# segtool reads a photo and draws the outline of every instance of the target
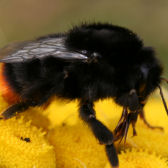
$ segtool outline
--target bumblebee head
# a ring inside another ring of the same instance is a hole
[[[136,57],[138,61],[131,65],[121,66],[118,67],[120,68],[116,68],[116,76],[115,80],[116,84],[116,87],[118,87],[118,93],[116,97],[116,102],[121,105],[126,107],[130,107],[128,108],[133,111],[139,108],[140,108],[141,101],[142,102],[147,99],[154,90],[160,85],[161,81],[162,67],[159,62],[155,56],[153,49],[149,47],[142,47],[141,52],[140,50],[139,55],[140,56]]]

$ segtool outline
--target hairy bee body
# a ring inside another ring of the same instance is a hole
[[[21,112],[32,106],[40,106],[47,102],[51,97],[56,96],[60,98],[69,100],[78,99],[80,103],[79,108],[81,118],[87,122],[96,138],[102,143],[106,145],[106,149],[107,155],[113,167],[118,166],[118,158],[113,143],[114,140],[112,132],[105,127],[101,122],[96,119],[94,108],[94,102],[99,99],[112,98],[127,111],[127,108],[131,113],[124,113],[127,123],[121,122],[118,126],[114,135],[118,138],[125,136],[125,129],[128,129],[129,123],[136,122],[137,116],[143,108],[144,103],[152,92],[160,85],[161,80],[162,68],[158,60],[155,56],[153,49],[149,47],[145,47],[136,34],[129,30],[121,27],[108,24],[86,24],[75,27],[66,33],[46,36],[33,41],[22,43],[16,46],[12,49],[8,47],[0,51],[2,65],[0,82],[8,91],[4,92],[4,97],[9,97],[9,103],[14,104],[3,113],[3,117],[7,119],[15,115],[17,111]],[[0,90],[6,90],[1,87]],[[12,95],[15,96],[12,100]]]

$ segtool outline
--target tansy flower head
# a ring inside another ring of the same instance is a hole
[[[44,115],[48,117],[51,123],[51,127],[53,127],[53,128],[58,125],[60,125],[65,122],[69,125],[74,125],[79,120],[78,113],[79,115],[78,108],[78,101],[74,101],[70,103],[61,103],[59,100],[55,99],[56,100],[52,102],[44,112]],[[114,129],[120,116],[122,111],[122,107],[116,105],[112,99],[106,99],[108,100],[99,101],[95,103],[95,109],[97,118],[104,123],[108,125]]]
[[[167,150],[168,144],[168,140],[167,142],[168,137],[168,133],[166,133],[163,131],[155,129],[153,130],[149,128],[146,127],[142,122],[143,121],[139,121],[136,126],[137,134],[139,135],[132,137],[132,133],[130,130],[129,135],[127,141],[127,143],[131,145],[132,147],[140,149],[147,149],[151,152],[155,152],[160,155],[163,156],[167,157],[168,155],[168,148]]]
[[[50,129],[51,125],[50,120],[49,121],[48,117],[46,117],[43,111],[44,111],[43,108],[39,107],[35,108],[30,108],[24,112],[22,113],[17,114],[16,117],[18,118],[23,117],[25,123],[26,122],[31,121],[31,125],[33,125],[37,127],[37,128],[41,128],[41,129],[46,131]]]
[[[159,99],[160,100],[156,99],[152,99],[148,101],[145,107],[145,110],[146,118],[149,122],[152,125],[156,126],[160,126],[164,128],[164,132],[168,133],[168,117],[164,107],[163,102]]]
[[[78,102],[76,101],[74,101],[70,103],[61,103],[59,100],[55,99],[48,107],[44,112],[44,115],[49,119],[51,126],[50,124],[50,128],[54,128],[55,126],[60,125],[65,122],[69,125],[73,125],[77,122],[78,118]]]
[[[5,168],[15,168],[13,167],[20,168],[55,168],[56,166],[55,155],[53,147],[48,143],[45,137],[43,132],[30,124],[30,122],[26,123],[22,118],[17,120],[14,116],[14,118],[7,120],[1,120],[0,123],[0,130],[1,134],[0,139],[0,167]]]
[[[125,152],[121,152],[123,153],[119,154],[120,168],[168,168],[168,166],[166,162],[166,159],[161,158],[161,157],[156,155],[153,153],[149,153],[146,151],[138,150],[134,149],[131,149],[133,150],[128,150]],[[111,168],[111,167],[108,163],[105,168]]]
[[[71,126],[66,125],[58,126],[55,129],[51,130],[48,136],[49,142],[53,145],[55,149],[56,157],[57,168],[100,168],[104,167],[107,161],[107,159],[105,153],[104,146],[100,145],[91,132],[91,131],[87,126],[82,123],[78,123],[78,124]]]
[[[66,104],[59,101],[53,101],[49,107],[45,110],[41,108],[31,108],[25,112],[17,115],[18,119],[14,118],[7,120],[1,120],[0,127],[1,134],[0,139],[1,146],[0,147],[0,167],[4,167],[11,168],[9,167],[28,168],[33,166],[40,167],[55,168],[57,163],[57,168],[75,168],[73,167],[82,168],[103,168],[108,161],[105,153],[104,146],[99,144],[99,143],[95,138],[91,131],[84,123],[79,120],[78,113],[78,102],[73,102]],[[168,153],[165,146],[168,146],[166,139],[168,139],[166,121],[168,120],[161,101],[153,99],[147,103],[145,108],[147,119],[153,125],[166,127],[166,131],[162,132],[158,130],[152,130],[148,128],[139,119],[136,125],[137,135],[136,137],[132,137],[132,133],[131,124],[127,142],[127,148],[131,147],[131,151],[122,152],[124,147],[119,143],[118,150],[123,153],[119,155],[120,164],[120,168],[139,168],[143,167],[150,168],[167,168],[165,161],[156,155],[151,153],[155,152],[160,155],[167,157]],[[100,101],[95,104],[95,107],[97,118],[112,130],[114,129],[121,115],[122,108],[118,106],[110,99],[108,100]],[[1,108],[9,107],[2,100],[2,104]],[[47,131],[48,135],[46,136],[42,133],[42,129]],[[141,149],[149,151],[150,153],[142,151]],[[108,164],[106,168],[111,167]],[[151,162],[152,158],[155,162]],[[27,121],[32,121],[31,124]]]

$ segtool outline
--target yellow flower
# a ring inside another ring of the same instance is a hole
[[[137,136],[132,137],[132,129],[129,130],[128,138],[127,139],[127,143],[132,147],[140,149],[146,149],[151,152],[155,152],[160,155],[166,157],[168,157],[168,151],[166,147],[168,147],[168,140],[167,142],[168,136],[168,126],[167,127],[166,124],[166,119],[167,121],[167,125],[168,125],[168,116],[167,116],[161,101],[156,100],[158,99],[154,99],[150,101],[149,101],[145,108],[146,113],[146,117],[148,121],[151,125],[158,126],[162,126],[164,129],[164,131],[163,131],[156,129],[151,129],[146,126],[143,122],[143,121],[139,119],[136,125]]]
[[[100,145],[93,135],[90,129],[82,122],[80,122],[78,115],[78,102],[76,101],[67,104],[57,101],[53,101],[46,110],[39,108],[31,108],[23,113],[17,115],[17,119],[15,118],[0,121],[0,130],[1,134],[0,139],[0,167],[8,168],[13,167],[22,168],[27,168],[35,166],[37,167],[55,168],[57,164],[57,168],[103,168],[108,163],[104,148],[104,145]],[[122,152],[119,156],[120,162],[120,168],[139,168],[143,167],[150,168],[167,168],[165,161],[153,153],[155,152],[161,156],[168,157],[168,152],[166,146],[168,146],[167,138],[168,140],[168,119],[161,101],[152,98],[147,104],[145,108],[147,119],[152,125],[163,126],[165,129],[165,133],[158,130],[151,130],[144,125],[142,121],[138,120],[136,127],[138,135],[136,137],[132,137],[132,131],[130,126],[127,142],[127,148],[131,147],[131,151],[127,151],[123,153],[123,143],[116,147]],[[96,102],[95,107],[97,118],[112,130],[114,129],[121,115],[122,108],[117,105],[110,99],[108,100],[100,101]],[[2,111],[9,106],[0,98],[1,103],[0,110]],[[46,137],[41,130],[45,130],[47,132]],[[109,163],[106,168],[110,167]],[[149,151],[150,153],[146,152],[145,151]]]
[[[78,101],[73,101],[69,103],[63,102],[65,103],[60,102],[59,100],[55,99],[44,112],[45,116],[48,117],[51,123],[51,127],[53,127],[53,128],[58,125],[60,125],[65,122],[69,125],[74,125],[79,119],[78,105]],[[99,101],[95,103],[95,109],[97,118],[101,121],[107,125],[108,125],[114,129],[121,114],[122,110],[122,108],[115,104],[112,100],[113,99],[106,99],[108,100]],[[114,118],[114,122],[113,120]]]
[[[31,121],[31,125],[37,126],[36,127],[41,129],[45,131],[48,131],[50,129],[51,125],[51,123],[49,119],[47,118],[49,117],[46,117],[43,111],[44,111],[44,109],[40,107],[38,108],[31,108],[22,113],[17,114],[16,117],[18,118],[23,117],[25,123],[26,122]]]
[[[168,166],[166,162],[166,159],[164,159],[157,155],[153,153],[149,153],[146,151],[131,149],[133,150],[128,150],[125,152],[121,152],[123,153],[119,154],[120,168],[168,168]],[[106,168],[110,168],[112,167],[108,164],[104,167]]]
[[[49,119],[51,126],[50,124],[50,128],[54,128],[55,126],[60,125],[65,122],[69,125],[74,125],[78,119],[78,106],[77,101],[73,101],[70,103],[62,102],[56,99],[48,106],[48,108],[44,111],[44,115]]]
[[[49,142],[53,145],[55,149],[56,157],[57,168],[102,168],[106,165],[107,159],[105,153],[104,146],[99,144],[99,143],[95,138],[88,127],[82,123],[78,123],[78,124],[71,126],[66,125],[58,126],[54,129],[50,131],[48,136]]]
[[[8,104],[0,94],[0,113],[4,111],[8,106]]]
[[[136,129],[137,131],[137,136],[132,137],[132,132],[129,132],[129,137],[128,135],[127,143],[131,145],[132,147],[140,149],[146,149],[150,151],[151,152],[155,152],[160,155],[167,157],[168,157],[168,148],[167,150],[168,144],[168,140],[167,142],[168,137],[168,133],[162,132],[164,131],[156,130],[152,130],[146,127],[142,122],[138,122]]]
[[[48,143],[45,137],[43,132],[30,124],[30,122],[26,122],[22,119],[24,118],[18,119],[14,118],[7,120],[1,120],[0,123],[0,155],[0,167],[5,168],[55,168],[56,166],[55,155],[53,147]]]
[[[158,126],[162,126],[164,128],[164,132],[168,133],[168,116],[166,112],[162,101],[160,100],[162,99],[157,100],[159,99],[152,99],[148,101],[146,107],[145,105],[145,110],[146,118],[149,122],[151,125]]]

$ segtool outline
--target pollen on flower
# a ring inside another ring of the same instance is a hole
[[[57,168],[72,168],[76,167],[81,168],[103,168],[108,163],[107,158],[105,153],[104,146],[99,144],[99,143],[95,138],[90,129],[79,120],[78,113],[78,102],[72,102],[67,104],[54,101],[44,110],[41,108],[31,108],[23,113],[18,114],[18,119],[14,118],[7,120],[1,120],[0,125],[1,136],[0,137],[0,167],[6,167],[10,168],[15,167],[23,167],[27,168],[36,166],[36,168],[40,167],[55,168],[57,163]],[[132,137],[131,124],[130,127],[127,142],[127,148],[131,147],[131,151],[126,150],[125,154],[123,151],[123,144],[117,144],[117,150],[123,154],[119,154],[120,168],[145,168],[166,168],[165,160],[152,153],[156,153],[162,156],[168,157],[168,153],[165,146],[168,146],[166,139],[168,139],[168,129],[167,122],[168,118],[165,112],[161,101],[153,99],[148,102],[145,108],[147,119],[153,125],[165,127],[164,133],[158,130],[152,130],[148,128],[139,119],[136,125],[137,135],[136,137]],[[122,108],[117,105],[110,99],[108,100],[100,101],[95,104],[95,107],[97,118],[112,130],[114,129],[121,115]],[[0,110],[8,107],[6,102],[0,97],[1,105]],[[141,150],[141,149],[150,151],[150,154]],[[43,131],[41,130],[46,130],[48,137]],[[105,168],[111,168],[109,164]]]
[[[168,151],[166,147],[167,145],[168,147],[168,141],[165,140],[168,139],[168,133],[162,132],[164,131],[156,130],[157,129],[153,130],[148,128],[141,122],[138,122],[136,129],[138,135],[133,137],[132,136],[132,132],[129,132],[129,137],[128,135],[127,143],[131,145],[131,146],[135,148],[135,147],[139,149],[146,149],[150,151],[151,152],[155,152],[160,155],[167,157],[168,155]]]
[[[5,110],[8,106],[8,104],[4,99],[1,94],[0,92],[0,113]]]
[[[54,146],[56,155],[56,158],[57,168],[75,168],[73,167],[80,168],[91,168],[95,167],[96,168],[100,168],[104,167],[107,161],[107,159],[105,153],[104,146],[99,144],[99,143],[95,138],[88,127],[82,123],[77,123],[76,125],[72,125],[70,126],[66,125],[58,126],[54,129],[50,131],[48,138],[50,143]]]
[[[48,106],[49,107],[45,110],[44,114],[47,116],[51,123],[51,128],[53,128],[58,125],[60,125],[63,123],[65,123],[69,125],[74,125],[78,122],[79,118],[78,109],[78,101],[74,101],[69,103],[62,103],[56,99]],[[97,118],[104,123],[108,125],[113,127],[113,130],[115,125],[116,125],[122,111],[122,108],[115,104],[113,100],[112,102],[112,99],[106,99],[108,100],[99,101],[95,103],[95,109]],[[116,120],[113,120],[114,118]],[[111,122],[112,119],[113,121]]]
[[[151,125],[156,126],[160,126],[164,128],[164,131],[162,131],[158,129],[151,129],[146,126],[143,122],[143,121],[139,119],[136,125],[137,136],[132,137],[132,130],[130,129],[127,140],[127,142],[131,147],[141,149],[146,149],[151,152],[155,152],[160,155],[163,156],[167,157],[168,155],[168,151],[166,147],[167,145],[168,147],[168,141],[165,140],[168,139],[168,129],[167,131],[168,126],[166,126],[166,119],[168,123],[168,116],[167,116],[161,101],[160,101],[156,99],[152,99],[152,100],[148,102],[145,108],[146,116],[146,118]]]
[[[119,153],[120,168],[168,168],[168,166],[166,160],[166,159],[160,157],[153,153],[149,153],[146,151],[133,149],[131,150],[126,150],[126,152],[123,151],[120,155]],[[110,168],[112,167],[108,164],[104,167],[106,168]]]
[[[22,117],[23,117],[24,121],[25,123],[26,121],[26,123],[31,121],[31,125],[33,125],[39,128],[40,129],[41,127],[41,129],[46,131],[49,130],[51,125],[50,124],[50,120],[44,115],[43,111],[44,110],[40,107],[36,108],[31,108],[22,113],[17,114],[17,118]]]
[[[0,139],[0,167],[5,167],[9,168],[18,167],[30,168],[34,167],[39,168],[54,168],[56,167],[55,154],[53,147],[50,145],[44,136],[44,135],[45,134],[35,127],[31,125],[31,123],[26,124],[23,118],[18,119],[14,118],[7,120],[1,120],[0,125],[0,130],[1,134]]]
[[[164,128],[164,132],[168,133],[168,117],[166,112],[162,101],[160,100],[162,99],[152,99],[148,101],[146,107],[145,105],[146,118],[149,122],[151,125],[156,126],[160,126]]]
[[[69,125],[73,125],[77,122],[78,118],[78,105],[77,101],[74,101],[70,103],[62,103],[56,99],[55,100],[51,102],[51,103],[48,107],[44,112],[44,115],[49,119],[50,123],[50,128],[54,128],[54,127],[62,124],[65,123]]]

